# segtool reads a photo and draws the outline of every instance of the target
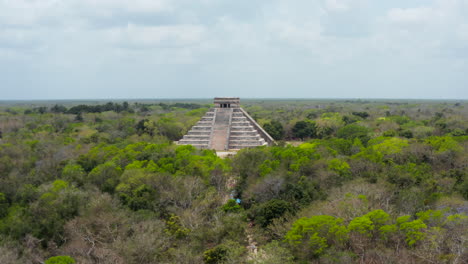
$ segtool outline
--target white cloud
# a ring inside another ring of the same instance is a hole
[[[172,8],[170,0],[64,0],[0,0],[0,24],[23,26],[36,26],[44,23],[48,26],[56,26],[66,24],[69,19],[89,19],[95,17],[109,17],[114,16],[120,13],[155,13],[171,11]]]
[[[75,0],[75,3],[72,5],[77,5],[85,8],[96,9],[108,9],[115,10],[119,9],[125,12],[158,12],[170,10],[171,4],[168,0]]]
[[[124,28],[114,28],[105,30],[105,35],[111,43],[115,44],[122,47],[141,48],[174,48],[195,45],[201,41],[205,30],[202,26],[190,25],[151,26],[145,26],[130,24]]]
[[[334,12],[340,12],[356,10],[356,9],[364,6],[368,4],[368,0],[325,0],[325,6],[327,10]]]
[[[37,42],[40,37],[40,33],[30,29],[13,29],[8,28],[4,29],[0,29],[0,47],[9,48],[20,49],[32,47],[37,46]]]
[[[16,61],[19,70],[26,65],[41,71],[32,73],[42,77],[48,72],[64,71],[79,75],[85,72],[91,76],[96,72],[111,72],[104,76],[114,76],[110,69],[114,69],[118,75],[125,71],[134,76],[143,71],[154,72],[147,70],[162,64],[161,69],[175,65],[171,71],[175,77],[181,68],[193,66],[207,73],[204,77],[192,76],[194,82],[205,84],[210,82],[196,78],[212,78],[213,70],[231,81],[242,74],[244,83],[288,83],[288,79],[276,81],[283,72],[287,72],[305,87],[314,80],[307,72],[311,69],[321,73],[314,77],[322,80],[321,84],[347,85],[346,81],[354,78],[353,73],[372,72],[376,69],[386,69],[398,76],[401,65],[417,65],[422,68],[432,65],[435,69],[440,63],[448,68],[455,64],[460,65],[457,69],[465,69],[467,63],[459,64],[460,59],[468,56],[468,0],[442,0],[418,1],[422,6],[412,6],[407,0],[397,0],[384,4],[380,1],[358,0],[266,0],[253,2],[245,0],[124,0],[0,0],[0,68],[9,66],[9,62]],[[167,83],[183,83],[183,80],[167,79]],[[224,81],[219,76],[218,84]]]
[[[458,26],[457,31],[457,35],[461,40],[465,42],[466,46],[468,46],[468,24],[462,24]]]
[[[395,23],[410,24],[416,24],[425,23],[429,22],[437,16],[437,14],[432,8],[424,7],[418,8],[406,8],[408,9],[397,8],[391,9],[388,13],[388,17],[390,21]]]

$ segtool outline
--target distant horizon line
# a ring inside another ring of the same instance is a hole
[[[385,97],[380,98],[376,97],[362,98],[357,97],[353,98],[344,98],[322,97],[300,97],[302,98],[294,97],[242,97],[236,96],[241,99],[254,100],[420,100],[443,101],[457,101],[455,100],[467,101],[468,98],[383,98]],[[212,100],[216,97],[227,97],[225,96],[217,96],[213,97],[194,97],[178,98],[174,97],[154,98],[85,98],[63,99],[65,98],[57,99],[0,99],[0,102],[20,102],[43,101],[135,101],[142,100],[146,101],[151,100],[192,100]]]

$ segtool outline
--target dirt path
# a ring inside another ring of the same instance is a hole
[[[253,222],[248,222],[245,230],[248,244],[247,248],[248,252],[248,257],[246,259],[251,260],[255,259],[258,253],[258,249],[257,247],[258,243],[254,240],[253,227]],[[226,187],[228,191],[224,197],[222,202],[226,203],[229,199],[234,199],[234,187],[235,189],[237,183],[236,179],[233,178],[235,177],[230,177],[227,181],[226,183]]]

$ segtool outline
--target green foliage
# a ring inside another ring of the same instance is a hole
[[[279,167],[280,163],[280,161],[278,160],[274,160],[274,161],[267,159],[259,166],[260,173],[259,171],[260,176],[264,176],[269,174],[274,171]]]
[[[353,115],[358,116],[364,119],[368,117],[369,117],[369,113],[365,112],[352,112]]]
[[[4,219],[0,219],[0,233],[7,236],[11,237],[15,239],[19,239],[23,237],[27,234],[32,232],[33,228],[31,225],[31,220],[32,222],[31,216],[28,212],[27,209],[19,206],[11,206],[8,211],[8,215]]]
[[[316,121],[317,131],[317,136],[320,138],[327,138],[335,133],[340,128],[345,125],[345,122],[343,121],[343,117],[340,113],[336,112],[330,112],[322,114],[321,118]]]
[[[285,241],[290,244],[291,247],[297,249],[300,247],[305,247],[305,250],[309,250],[316,256],[321,254],[332,244],[337,243],[341,243],[347,240],[348,236],[348,231],[341,218],[336,218],[332,216],[324,215],[320,215],[318,216],[314,216],[310,218],[301,218],[294,222],[292,227],[285,236]]]
[[[403,231],[406,237],[405,241],[409,245],[407,246],[412,246],[419,241],[423,240],[425,237],[425,233],[421,231],[428,227],[427,226],[421,219],[417,219],[409,222],[404,222],[399,225],[400,226],[400,230]]]
[[[45,191],[40,196],[38,200],[30,204],[29,208],[18,206],[18,205],[10,207],[8,214],[3,221],[0,222],[0,233],[6,234],[13,237],[18,238],[22,237],[29,233],[39,238],[48,239],[53,239],[58,243],[62,243],[60,234],[63,232],[63,226],[65,222],[78,214],[79,208],[82,201],[82,195],[74,188],[69,186],[68,182],[61,180],[55,180],[53,184],[44,186]]]
[[[176,215],[172,214],[166,221],[166,227],[165,232],[170,235],[174,236],[175,238],[180,239],[185,238],[191,231],[190,229],[183,227],[180,223],[180,218]]]
[[[401,131],[397,134],[401,137],[409,138],[413,138],[413,134],[412,131],[408,130],[403,130]]]
[[[426,144],[427,144],[431,146],[438,152],[453,151],[458,152],[456,151],[461,151],[462,149],[454,139],[450,136],[445,136],[441,137],[431,137],[425,140]]]
[[[4,194],[0,192],[0,219],[6,216],[8,213],[9,204]]]
[[[34,218],[34,225],[35,229],[33,232],[38,238],[52,238],[60,242],[60,238],[59,234],[61,233],[65,221],[72,218],[78,214],[79,209],[82,199],[82,194],[73,187],[69,186],[68,182],[61,180],[56,180],[48,190],[42,194],[38,200],[31,205],[30,211]]]
[[[256,223],[263,227],[267,227],[273,220],[282,216],[286,213],[293,213],[295,210],[289,202],[283,200],[273,199],[265,203],[259,205],[255,205],[250,211],[249,215],[253,220],[254,218]]]
[[[203,257],[204,263],[211,264],[234,263],[245,263],[244,256],[246,252],[245,248],[238,243],[233,241],[227,241],[222,244],[218,245],[215,247],[207,250],[203,253]]]
[[[403,165],[396,165],[389,171],[388,176],[388,182],[395,184],[401,188],[408,188],[422,183],[429,177],[430,171],[430,167],[424,164],[422,165],[418,165],[414,163],[407,163]]]
[[[357,232],[363,235],[371,237],[374,233],[375,230],[380,230],[383,234],[393,231],[392,227],[384,225],[390,220],[389,216],[385,211],[378,209],[380,210],[375,210],[368,213],[360,217],[356,217],[348,224],[348,228],[350,232]]]
[[[366,144],[370,139],[371,138],[367,135],[369,134],[369,129],[365,127],[355,124],[351,124],[338,129],[337,133],[337,137],[340,138],[353,140],[357,138],[363,143]]]
[[[220,208],[225,212],[234,212],[232,213],[238,212],[242,210],[242,207],[238,204],[237,204],[236,200],[232,199],[229,199],[226,204],[225,204]]]
[[[270,122],[265,124],[263,127],[268,134],[276,140],[282,140],[284,136],[284,130],[283,125],[279,122],[275,120],[273,120]]]
[[[277,146],[245,149],[230,157],[219,159],[214,151],[173,144],[203,115],[210,106],[196,103],[141,102],[82,105],[71,104],[27,106],[0,106],[0,263],[28,263],[47,258],[58,253],[72,256],[80,263],[91,259],[97,263],[113,262],[136,263],[220,263],[378,263],[384,260],[390,263],[448,263],[463,259],[468,218],[464,212],[468,195],[468,175],[466,169],[466,102],[345,100],[250,101],[244,100],[244,106],[277,139],[285,140]],[[247,254],[245,243],[250,240],[258,243],[258,254]],[[243,200],[242,207],[231,200],[223,205],[224,198],[231,193]],[[317,215],[306,219],[300,228],[292,228],[290,223],[301,222],[296,216]],[[313,138],[302,144],[293,140]],[[249,227],[246,216],[257,224]]]
[[[411,119],[407,116],[403,116],[397,115],[395,116],[390,116],[388,119],[393,121],[400,125],[402,125],[407,123],[411,121]]]
[[[220,246],[215,247],[204,252],[204,263],[209,264],[219,264],[224,263],[227,259],[227,257],[229,249],[223,245],[218,245]]]
[[[416,215],[418,218],[426,224],[433,226],[441,226],[444,222],[445,218],[444,213],[442,210],[426,210],[428,211],[418,212]]]
[[[272,242],[259,249],[259,253],[251,257],[254,257],[247,263],[252,264],[261,264],[265,263],[272,264],[291,264],[295,263],[294,261],[294,257],[290,251],[286,248],[278,241],[272,241]]]
[[[374,229],[375,228],[372,221],[367,217],[363,216],[361,217],[357,217],[352,220],[349,224],[348,227],[349,231],[354,231],[364,235],[371,236],[371,233]]]
[[[305,138],[312,138],[316,136],[317,130],[315,122],[311,121],[299,121],[297,122],[296,122],[292,129],[293,136],[294,138],[298,138],[302,140]]]
[[[401,152],[403,148],[408,146],[408,141],[404,139],[396,138],[391,138],[389,139],[385,139],[380,143],[376,144],[371,147],[373,151],[382,155],[386,155],[397,154]]]
[[[384,241],[390,240],[389,239],[390,237],[396,235],[399,229],[397,225],[395,224],[391,224],[389,225],[384,225],[379,228],[379,231],[380,235]]]
[[[71,163],[65,166],[62,171],[62,177],[66,180],[72,182],[74,182],[80,185],[84,184],[86,173],[82,167],[80,165]]]
[[[45,261],[45,264],[72,264],[76,263],[74,259],[72,257],[68,256],[54,256],[56,257],[52,257]]]
[[[350,175],[350,167],[348,163],[339,159],[335,158],[337,159],[333,159],[328,162],[328,168],[333,171],[337,173],[341,176],[345,178],[349,177]]]
[[[169,117],[163,117],[158,120],[155,125],[156,130],[159,135],[166,137],[170,140],[175,141],[175,140],[179,140],[183,135],[182,130],[183,132],[183,124],[179,122],[173,118]]]
[[[458,188],[461,194],[464,198],[464,199],[468,200],[468,177],[464,177],[466,178],[464,182],[460,184]]]
[[[109,161],[96,167],[88,174],[87,181],[96,185],[103,191],[109,192],[113,192],[118,183],[120,176],[123,172],[121,168],[113,162]]]
[[[369,212],[365,215],[364,216],[369,218],[376,227],[379,228],[387,223],[390,219],[390,215],[384,211],[380,209]]]
[[[368,147],[359,153],[353,156],[355,158],[364,158],[370,160],[374,162],[382,162],[390,160],[392,156],[396,155],[401,153],[403,149],[409,146],[407,139],[395,138],[376,138],[368,141]]]

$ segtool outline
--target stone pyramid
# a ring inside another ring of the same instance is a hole
[[[198,148],[209,149],[213,149],[217,151],[221,151],[238,150],[244,148],[261,146],[274,144],[273,138],[257,124],[253,118],[244,110],[240,106],[240,98],[224,97],[222,98],[214,98],[215,107],[209,110],[201,119],[182,139],[178,141],[178,145],[192,145]]]

